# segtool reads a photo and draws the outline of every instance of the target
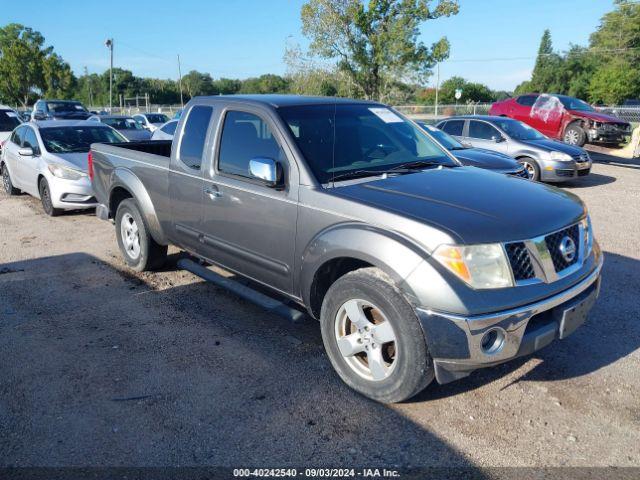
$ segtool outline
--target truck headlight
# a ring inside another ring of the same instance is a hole
[[[592,225],[590,215],[587,215],[587,217],[581,221],[583,229],[584,241],[584,256],[585,258],[589,256],[592,250],[593,246],[593,241],[594,239]]]
[[[571,161],[573,160],[571,156],[565,153],[557,151],[552,151],[550,152],[549,153],[549,159],[553,161]]]
[[[442,245],[435,250],[433,257],[441,264],[473,288],[479,289],[502,288],[513,286],[513,282],[510,267],[504,250],[501,244],[482,244],[466,246]]]
[[[79,170],[74,169],[64,166],[56,164],[51,164],[47,166],[49,170],[55,177],[68,180],[78,180],[88,175],[87,174]]]

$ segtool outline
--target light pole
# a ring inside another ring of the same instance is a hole
[[[113,82],[113,49],[114,43],[113,38],[105,40],[105,45],[110,51],[110,56],[109,91],[109,113],[112,114],[112,104]]]

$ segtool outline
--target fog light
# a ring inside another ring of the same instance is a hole
[[[483,336],[481,340],[481,348],[484,353],[489,355],[497,353],[501,351],[504,345],[505,339],[505,334],[503,330],[499,328],[495,328],[486,332]]]

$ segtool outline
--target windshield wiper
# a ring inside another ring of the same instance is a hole
[[[376,171],[372,170],[358,170],[347,172],[337,175],[333,176],[332,181],[360,178],[371,176],[378,176],[386,174],[397,174],[414,173],[414,169],[394,169],[396,168],[388,170],[380,170]]]
[[[396,172],[403,170],[419,170],[427,167],[440,166],[445,164],[438,161],[430,161],[423,160],[417,161],[409,162],[397,165],[390,170]]]

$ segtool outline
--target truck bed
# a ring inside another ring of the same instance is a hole
[[[172,140],[153,141],[147,140],[146,141],[126,142],[107,144],[95,144],[91,145],[91,149],[94,154],[94,161],[100,162],[103,156],[110,156],[110,162],[115,167],[125,164],[128,160],[139,163],[145,163],[169,169],[172,145]]]

